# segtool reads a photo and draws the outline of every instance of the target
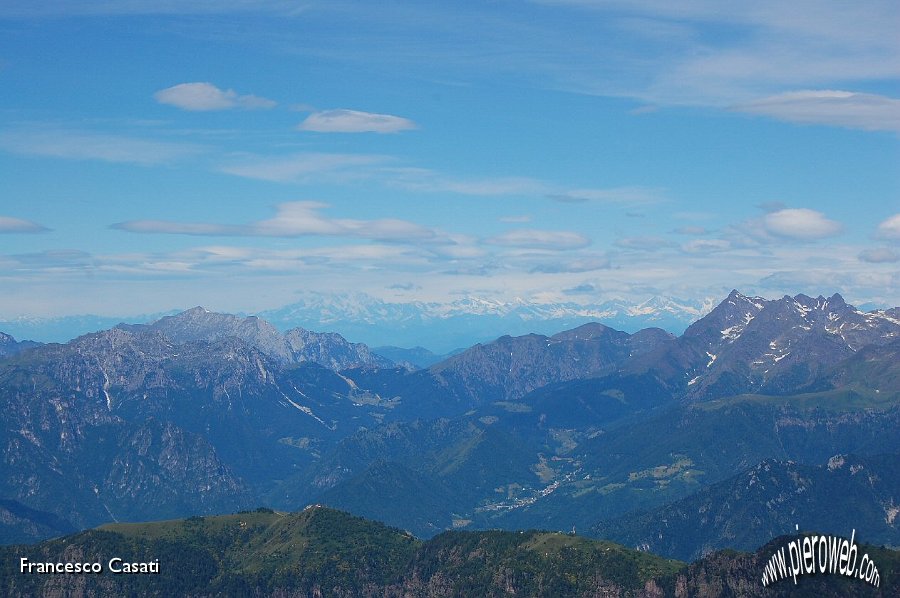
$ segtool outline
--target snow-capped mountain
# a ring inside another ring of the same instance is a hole
[[[735,290],[707,315],[687,328],[683,336],[667,350],[668,361],[681,363],[691,395],[709,397],[751,392],[779,394],[811,384],[825,369],[854,354],[864,346],[885,345],[900,339],[900,310],[896,308],[864,312],[846,303],[840,295],[812,297],[801,294],[773,300],[745,296]]]
[[[334,330],[349,338],[372,345],[424,346],[434,351],[444,352],[507,335],[518,335],[530,333],[551,334],[589,322],[598,322],[623,331],[634,332],[647,327],[659,327],[679,334],[692,322],[709,312],[715,306],[712,299],[695,302],[656,297],[637,303],[619,299],[588,305],[571,302],[541,303],[518,298],[510,301],[475,297],[467,297],[448,302],[388,302],[362,293],[333,295],[310,293],[299,302],[278,309],[261,312],[260,316],[283,330],[299,325],[305,328]]]

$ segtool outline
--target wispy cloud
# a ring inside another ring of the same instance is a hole
[[[900,12],[896,1],[878,0],[861,3],[762,0],[723,8],[707,0],[672,2],[664,0],[533,0],[514,14],[493,2],[463,13],[448,6],[424,6],[401,3],[375,7],[358,2],[322,3],[281,0],[234,0],[192,2],[136,0],[16,1],[0,5],[0,16],[52,16],[76,14],[230,13],[249,12],[264,16],[307,15],[312,19],[344,19],[366,23],[369,28],[320,27],[320,37],[303,41],[302,50],[333,59],[366,64],[377,61],[419,68],[438,79],[463,79],[472,72],[511,76],[545,87],[634,99],[652,106],[688,105],[721,108],[741,106],[752,112],[786,120],[870,129],[879,127],[872,115],[889,111],[892,98],[878,99],[878,87],[900,75],[896,26]],[[804,111],[790,94],[842,88],[860,96]],[[373,32],[390,34],[397,43],[387,44]],[[250,28],[241,35],[261,35],[260,29]],[[460,48],[460,32],[465,31],[466,48]],[[329,131],[342,130],[334,123],[324,123]]]
[[[561,274],[565,273],[572,274],[577,274],[609,269],[612,266],[610,260],[606,256],[590,255],[587,255],[577,258],[565,260],[540,260],[529,269],[531,273]]]
[[[397,283],[389,285],[386,288],[389,290],[412,291],[416,290],[420,290],[423,288],[419,285],[415,284],[411,282],[407,282],[403,283]]]
[[[343,109],[335,109],[317,112],[309,115],[297,128],[303,131],[334,133],[356,133],[371,132],[383,134],[415,129],[417,125],[411,120],[398,116]]]
[[[536,0],[541,4],[561,10],[581,10],[586,18],[609,30],[609,39],[619,43],[615,49],[598,42],[587,46],[599,56],[612,55],[618,69],[612,77],[606,69],[575,60],[557,65],[548,75],[564,87],[597,94],[632,97],[653,106],[689,105],[736,109],[789,121],[866,129],[898,131],[896,99],[875,94],[870,88],[900,75],[900,43],[895,33],[900,10],[895,2],[883,0],[862,4],[819,3],[807,0],[786,3],[775,0],[763,0],[722,10],[716,3],[700,0],[673,3],[662,0]],[[567,51],[574,50],[575,38],[568,43],[558,42]],[[717,35],[723,28],[738,34]],[[854,91],[825,91],[836,88]],[[623,40],[643,43],[624,44]]]
[[[635,237],[624,237],[616,240],[614,244],[620,248],[643,251],[656,251],[677,246],[673,241],[657,236],[637,236]]]
[[[571,190],[559,183],[530,177],[498,176],[483,178],[465,178],[445,174],[432,169],[403,164],[401,159],[391,155],[304,152],[295,154],[274,156],[236,155],[219,167],[219,171],[238,176],[284,183],[301,183],[325,179],[346,182],[358,180],[370,180],[386,186],[414,192],[431,193],[448,193],[471,196],[503,196],[518,195],[549,198],[564,203],[601,202],[625,206],[657,204],[668,201],[665,190],[658,188],[631,186],[605,189],[601,188],[582,188]]]
[[[61,250],[49,250],[6,256],[13,262],[15,269],[19,271],[57,273],[62,273],[72,271],[82,272],[91,269],[95,266],[93,256],[87,252],[75,249],[63,249]]]
[[[160,103],[174,106],[181,109],[191,111],[213,111],[233,109],[266,109],[274,107],[277,103],[272,100],[252,95],[240,95],[232,89],[223,90],[208,82],[194,82],[179,84],[156,92],[153,97]]]
[[[563,289],[562,292],[565,295],[574,295],[593,294],[597,291],[596,286],[590,283],[583,283],[574,287]]]
[[[176,143],[118,135],[39,126],[31,128],[22,128],[0,132],[0,149],[13,153],[25,155],[81,160],[97,160],[115,163],[132,163],[146,166],[173,162],[203,152],[204,148],[196,144]]]
[[[232,163],[220,167],[220,171],[238,176],[275,182],[304,182],[311,177],[327,175],[332,176],[339,175],[344,178],[371,177],[375,174],[370,167],[392,160],[388,156],[360,154],[340,154],[308,152],[276,157],[251,156],[237,159]]]
[[[681,246],[682,250],[688,253],[707,253],[725,251],[732,248],[731,243],[724,239],[696,239],[685,243]]]
[[[691,225],[676,228],[673,232],[684,235],[690,235],[694,236],[699,235],[704,235],[709,233],[709,230],[701,226]]]
[[[36,233],[45,232],[51,230],[33,221],[7,216],[0,216],[0,234],[19,233]]]
[[[501,246],[512,247],[555,250],[569,250],[583,248],[591,243],[590,239],[578,233],[569,231],[552,231],[532,229],[520,229],[503,233],[484,240],[488,244]]]
[[[448,176],[426,168],[408,167],[383,168],[381,174],[388,185],[411,191],[437,193],[454,193],[462,195],[498,196],[505,195],[538,195],[546,192],[549,187],[548,183],[529,177],[507,177],[503,176],[470,179]]]
[[[372,240],[413,242],[420,241],[440,241],[438,232],[408,221],[397,219],[360,220],[330,218],[319,213],[330,206],[322,203],[307,201],[280,203],[276,208],[276,214],[273,218],[252,223],[235,225],[227,224],[193,223],[153,220],[135,220],[114,224],[111,228],[136,233],[169,234],[204,236],[248,236],[273,237],[330,236],[363,238]]]
[[[645,205],[662,203],[668,200],[664,189],[638,186],[628,186],[612,188],[568,188],[558,182],[543,180],[531,177],[501,176],[478,179],[468,179],[444,175],[429,169],[410,167],[385,169],[384,174],[390,184],[412,191],[447,192],[468,195],[499,196],[506,195],[523,195],[542,196],[561,203],[577,203],[594,202],[627,205]]]
[[[617,203],[634,205],[659,203],[666,200],[665,192],[661,189],[645,187],[632,186],[604,189],[577,189],[548,193],[547,198],[564,203],[579,203],[588,202]]]
[[[880,130],[900,132],[900,100],[880,95],[836,90],[805,90],[784,93],[755,100],[734,106],[737,111],[764,115],[785,121],[809,124],[820,124],[870,130]]]

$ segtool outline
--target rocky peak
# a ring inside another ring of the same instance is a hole
[[[298,327],[287,331],[283,337],[293,360],[297,362],[306,361],[312,361],[334,370],[339,370],[362,366],[369,367],[390,367],[394,365],[392,361],[374,353],[367,345],[360,343],[351,343],[338,333],[318,333],[306,330]]]
[[[163,334],[172,341],[180,344],[199,341],[214,342],[231,337],[239,339],[282,364],[311,361],[332,369],[341,369],[364,366],[389,367],[393,362],[373,354],[366,345],[351,343],[337,333],[316,333],[300,328],[293,329],[283,334],[267,321],[255,316],[243,317],[211,312],[199,306],[178,314],[165,317],[145,327]]]
[[[0,332],[0,357],[2,357],[15,354],[23,350],[40,345],[41,344],[33,341],[18,341],[12,336],[6,333]]]
[[[600,339],[605,337],[614,338],[624,338],[628,336],[627,334],[614,329],[599,323],[593,322],[553,335],[550,339],[555,341],[570,340],[587,340]]]
[[[696,352],[695,368],[689,378],[690,394],[697,396],[732,394],[759,390],[777,395],[804,384],[809,384],[827,368],[850,356],[867,345],[883,345],[900,336],[900,323],[861,312],[846,303],[840,295],[812,297],[802,294],[769,301],[745,297],[734,291],[716,309],[688,329],[683,338]]]
[[[210,341],[229,336],[243,338],[256,345],[270,345],[281,336],[274,326],[256,316],[244,317],[207,311],[201,307],[196,307],[179,314],[165,317],[149,325],[150,329],[160,331],[175,342],[180,343],[201,340]]]
[[[714,351],[721,345],[732,342],[741,336],[747,326],[770,302],[759,297],[748,297],[733,289],[728,296],[708,314],[687,328],[683,336],[687,338],[694,338],[709,344]]]

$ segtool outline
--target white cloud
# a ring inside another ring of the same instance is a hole
[[[895,214],[879,224],[876,235],[878,238],[894,240],[900,240],[900,214]]]
[[[872,263],[895,263],[900,261],[900,254],[892,249],[887,247],[880,247],[862,251],[859,255],[859,259],[865,262]]]
[[[486,239],[485,243],[501,246],[539,249],[560,250],[568,250],[584,248],[591,243],[590,239],[578,233],[567,231],[553,231],[530,229],[521,229],[511,231]]]
[[[28,220],[5,216],[0,216],[0,234],[11,233],[36,233],[48,231],[49,229],[35,222]]]
[[[900,133],[900,100],[880,95],[834,90],[805,90],[788,92],[763,98],[734,106],[735,110],[768,116],[790,122],[831,125],[869,130],[886,130]]]
[[[193,82],[180,84],[155,92],[154,97],[159,103],[171,105],[189,111],[213,111],[237,108],[248,109],[265,109],[274,107],[277,103],[266,98],[250,95],[239,95],[233,90],[223,90],[208,82]]]
[[[843,228],[840,223],[828,219],[820,212],[804,208],[790,208],[768,213],[763,218],[763,223],[766,231],[779,237],[801,240],[813,240],[833,236],[839,233]]]
[[[143,165],[151,165],[171,162],[203,151],[202,146],[158,141],[124,136],[82,131],[38,127],[30,129],[19,129],[0,133],[0,149],[18,154],[81,160],[98,160],[116,163],[131,163]]]
[[[412,120],[396,116],[343,109],[336,109],[317,112],[310,115],[298,126],[299,130],[316,132],[339,133],[351,133],[372,132],[381,134],[398,132],[418,128]]]
[[[408,221],[397,219],[360,220],[352,219],[335,219],[322,215],[320,211],[330,206],[326,204],[308,201],[285,202],[276,206],[276,214],[273,218],[245,225],[232,225],[205,223],[188,223],[154,220],[136,220],[114,224],[111,228],[138,233],[173,234],[203,236],[249,236],[272,237],[326,236],[352,237],[386,241],[409,242],[445,242],[436,231]]]

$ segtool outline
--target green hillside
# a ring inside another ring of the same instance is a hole
[[[651,578],[670,576],[683,565],[606,542],[547,532],[447,532],[425,543],[398,529],[323,507],[313,506],[297,513],[280,513],[266,509],[230,515],[136,524],[116,524],[31,546],[13,546],[0,549],[4,565],[0,574],[0,595],[33,596],[57,592],[63,594],[158,596],[240,596],[284,592],[290,595],[458,595],[506,595],[510,587],[519,595],[580,595],[614,587],[628,594],[644,586]],[[100,562],[102,574],[20,574],[21,557],[33,562]],[[117,556],[128,562],[159,562],[159,574],[111,575],[107,561]]]
[[[263,509],[229,515],[135,524],[115,524],[35,545],[0,547],[0,595],[15,597],[48,596],[194,596],[344,596],[412,598],[530,596],[712,597],[717,596],[897,596],[900,552],[861,544],[859,550],[868,554],[878,566],[881,584],[878,588],[836,576],[811,576],[795,587],[789,579],[764,588],[760,581],[764,563],[786,539],[776,539],[754,553],[719,551],[689,565],[611,543],[558,532],[536,531],[448,531],[424,542],[398,529],[316,505],[292,514]],[[32,563],[99,563],[101,574],[20,572],[23,557]],[[113,574],[109,562],[114,556],[126,562],[158,563],[158,574]]]

